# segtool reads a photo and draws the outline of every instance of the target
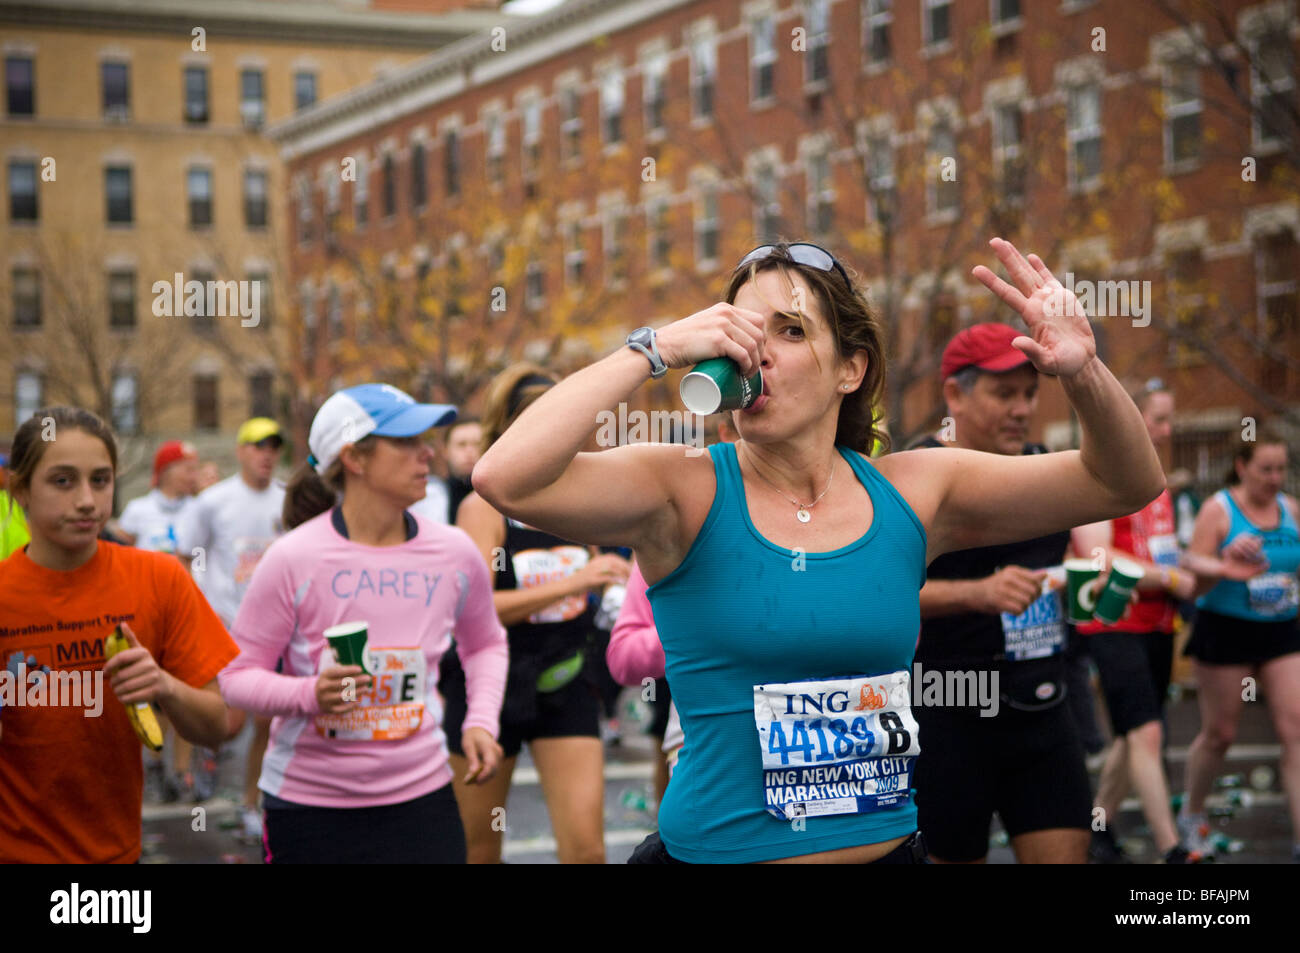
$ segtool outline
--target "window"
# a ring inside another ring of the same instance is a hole
[[[294,76],[295,110],[301,110],[311,106],[316,102],[317,96],[316,77],[315,73],[306,71],[297,71]]]
[[[384,218],[395,216],[396,206],[396,181],[394,160],[391,154],[386,154],[383,159],[381,170],[381,199]]]
[[[711,119],[714,111],[714,97],[716,78],[716,51],[715,40],[712,34],[696,38],[691,44],[691,87],[693,118],[698,120]]]
[[[621,71],[612,69],[605,72],[600,81],[600,98],[602,133],[604,142],[608,145],[618,144],[623,140],[622,120],[624,104],[624,78]]]
[[[669,206],[668,199],[663,196],[658,196],[647,202],[647,228],[649,263],[651,271],[655,271],[668,268],[671,244],[668,217]]]
[[[958,211],[960,196],[955,167],[957,149],[955,134],[946,122],[941,121],[931,130],[928,144],[929,188],[928,190],[930,215],[942,215],[953,214]]]
[[[114,430],[120,434],[134,434],[139,430],[138,407],[138,391],[136,374],[128,371],[118,371],[113,374],[111,386],[112,422]]]
[[[418,141],[412,144],[410,159],[411,187],[411,203],[413,209],[422,209],[427,203],[427,182],[426,151],[423,143]]]
[[[34,115],[34,71],[33,60],[28,57],[11,56],[5,59],[5,71],[7,95],[7,115],[13,117]]]
[[[1197,160],[1200,156],[1201,134],[1201,108],[1199,72],[1194,60],[1165,64],[1164,100],[1165,126],[1164,130],[1165,158],[1166,164],[1172,166]]]
[[[129,116],[129,67],[128,63],[112,62],[103,62],[101,67],[103,115],[105,119],[116,120],[126,120]]]
[[[447,196],[454,196],[460,193],[460,143],[458,129],[449,127],[444,134],[444,179]]]
[[[264,121],[263,74],[260,69],[245,69],[240,71],[240,115],[245,128],[256,129],[261,127]]]
[[[1071,188],[1083,188],[1095,183],[1101,172],[1100,88],[1096,83],[1072,88],[1068,92],[1067,109],[1067,128],[1069,183]]]
[[[186,67],[184,71],[184,101],[183,118],[187,123],[206,123],[209,117],[208,108],[208,72],[206,67]]]
[[[212,225],[212,170],[201,168],[190,168],[187,174],[187,190],[190,228],[194,228]]]
[[[16,375],[15,390],[15,428],[33,416],[44,405],[44,382],[40,373],[29,371],[21,371]]]
[[[8,166],[10,205],[9,212],[11,221],[29,221],[34,222],[38,220],[38,209],[36,164],[32,162],[11,161]]]
[[[566,286],[576,288],[581,286],[585,270],[585,250],[583,241],[581,224],[577,221],[569,221],[563,225],[564,260],[565,280]]]
[[[525,181],[531,182],[536,180],[540,173],[541,157],[541,125],[542,109],[540,99],[530,98],[523,103],[521,141],[522,175]]]
[[[353,185],[353,201],[355,222],[357,226],[364,226],[368,220],[368,169],[365,157],[358,155],[356,159],[356,179]]]
[[[561,125],[563,159],[574,160],[581,156],[582,117],[581,112],[581,98],[577,85],[564,87],[560,94],[562,120]]]
[[[863,7],[863,46],[866,64],[873,66],[887,63],[891,57],[892,0],[865,0]]]
[[[1252,109],[1254,120],[1254,137],[1256,146],[1279,146],[1283,141],[1284,130],[1292,127],[1295,110],[1295,66],[1290,42],[1286,30],[1279,30],[1261,35],[1253,45],[1251,71]]]
[[[698,267],[707,267],[717,262],[720,230],[717,189],[713,184],[702,186],[696,209],[695,228],[695,250]]]
[[[821,149],[808,155],[806,162],[807,220],[809,230],[819,237],[825,237],[833,226],[834,193],[832,184],[828,151]]]
[[[643,102],[645,117],[645,125],[647,133],[661,132],[664,128],[665,122],[664,112],[667,100],[667,54],[659,53],[649,58],[643,68]]]
[[[131,167],[119,166],[110,166],[105,169],[107,213],[107,222],[111,224],[131,224],[133,220],[132,179]]]
[[[605,263],[606,277],[610,283],[621,282],[626,276],[626,257],[624,252],[626,211],[620,207],[608,209],[605,213],[602,234],[602,249]]]
[[[273,374],[269,371],[262,370],[251,373],[248,378],[249,390],[249,415],[253,417],[274,417],[273,386]]]
[[[1288,230],[1264,236],[1257,241],[1255,256],[1258,335],[1267,345],[1262,354],[1261,385],[1273,393],[1282,393],[1294,381],[1288,381],[1289,370],[1285,355],[1295,355],[1300,341],[1300,310],[1297,290],[1300,286],[1300,258],[1297,254],[1297,244],[1292,233]]]
[[[807,0],[805,11],[805,21],[807,32],[807,50],[804,60],[804,73],[805,85],[813,86],[825,82],[829,73],[829,58],[828,54],[829,34],[829,0]]]
[[[33,328],[41,326],[41,293],[39,272],[32,268],[14,268],[11,273],[12,302],[13,310],[13,327],[18,328]]]
[[[247,278],[250,284],[250,295],[256,295],[249,300],[256,300],[258,311],[258,323],[254,326],[263,332],[269,329],[273,317],[274,309],[272,286],[268,274],[263,271],[253,271],[248,273]]]
[[[246,227],[258,228],[267,226],[267,172],[260,170],[250,170],[244,171],[244,214]]]
[[[993,110],[993,157],[995,173],[1003,198],[1013,201],[1018,201],[1024,198],[1025,176],[1025,164],[1022,154],[1022,113],[1019,104],[1012,102],[996,105]]]
[[[307,177],[299,177],[296,183],[296,195],[298,230],[298,244],[306,244],[314,238],[314,212],[311,185]],[[362,181],[358,177],[358,185]]]
[[[534,310],[543,306],[545,297],[545,274],[544,267],[540,261],[532,260],[526,265],[525,282],[525,307]]]
[[[886,228],[896,223],[898,214],[897,185],[895,174],[895,154],[891,136],[887,131],[867,137],[865,148],[866,154],[868,188],[873,219],[879,224]]]
[[[486,173],[489,184],[500,185],[504,179],[504,161],[506,145],[506,132],[503,116],[498,112],[491,112],[484,116],[486,147]]]
[[[136,327],[136,275],[134,271],[111,271],[108,276],[109,304],[109,326],[114,329],[128,329]]]
[[[1018,23],[1021,15],[1020,0],[990,0],[991,5],[990,22],[995,27],[1009,27]]]
[[[777,56],[775,41],[775,22],[773,14],[767,13],[754,19],[751,24],[751,101],[758,103],[771,99],[774,92],[774,72]]]
[[[923,30],[924,42],[926,46],[937,46],[948,43],[951,39],[951,23],[950,19],[951,5],[951,0],[923,0]]]
[[[218,380],[216,375],[205,373],[194,374],[192,386],[193,398],[194,429],[199,430],[214,431],[219,429]]]
[[[770,163],[764,162],[755,169],[754,182],[754,224],[756,241],[769,242],[776,240],[780,231],[781,206],[780,206],[776,168]]]

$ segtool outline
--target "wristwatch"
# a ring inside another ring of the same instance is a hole
[[[668,368],[662,359],[657,348],[654,330],[646,325],[633,331],[626,337],[626,345],[642,354],[651,362],[651,379],[659,379],[666,375]]]

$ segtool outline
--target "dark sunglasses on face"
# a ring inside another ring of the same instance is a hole
[[[779,248],[783,249],[790,259],[798,264],[827,272],[835,271],[841,276],[849,290],[852,291],[852,284],[845,270],[829,252],[819,246],[809,243],[796,243],[782,246],[767,244],[759,246],[744,256],[739,263],[737,269],[753,262],[768,258]]]

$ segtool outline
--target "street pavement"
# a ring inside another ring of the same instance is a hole
[[[1237,744],[1230,751],[1224,778],[1241,781],[1238,787],[1218,787],[1209,804],[1221,814],[1210,821],[1234,849],[1217,857],[1216,863],[1285,863],[1291,860],[1291,832],[1279,778],[1279,750],[1263,699],[1246,705]],[[146,802],[143,817],[145,863],[261,863],[260,847],[238,842],[234,829],[248,731],[221,755],[216,796],[201,804]],[[624,863],[636,845],[653,830],[652,743],[646,735],[634,734],[606,748],[605,814],[607,862]],[[508,863],[556,864],[555,847],[538,778],[526,750],[520,756],[508,804],[505,858]],[[1187,750],[1199,727],[1199,715],[1194,694],[1184,693],[1168,706],[1169,741],[1166,758],[1173,792],[1183,790]],[[1129,798],[1114,825],[1117,838],[1136,863],[1155,863],[1158,859],[1135,798]],[[1014,863],[1014,858],[995,822],[988,859],[990,863]],[[1090,759],[1094,789],[1099,758]]]

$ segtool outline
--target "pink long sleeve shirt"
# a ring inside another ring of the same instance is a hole
[[[364,807],[408,802],[451,782],[441,700],[436,690],[440,657],[455,643],[467,678],[468,711],[463,728],[480,727],[496,738],[508,663],[507,637],[493,607],[491,578],[477,548],[463,531],[417,517],[417,536],[395,547],[374,547],[349,541],[334,528],[328,511],[276,540],[260,559],[231,631],[242,652],[218,677],[223,696],[231,706],[274,718],[258,787],[289,802],[328,807]],[[314,692],[319,671],[337,663],[322,634],[329,627],[354,620],[368,623],[366,667],[376,682],[369,691],[356,691],[357,709],[342,715],[322,715]],[[282,658],[283,673],[274,672]]]
[[[650,604],[646,595],[647,584],[638,566],[634,561],[626,586],[626,592],[620,613],[611,634],[607,649],[607,665],[613,678],[622,685],[639,685],[644,678],[662,678],[665,673],[665,654],[657,632]]]

